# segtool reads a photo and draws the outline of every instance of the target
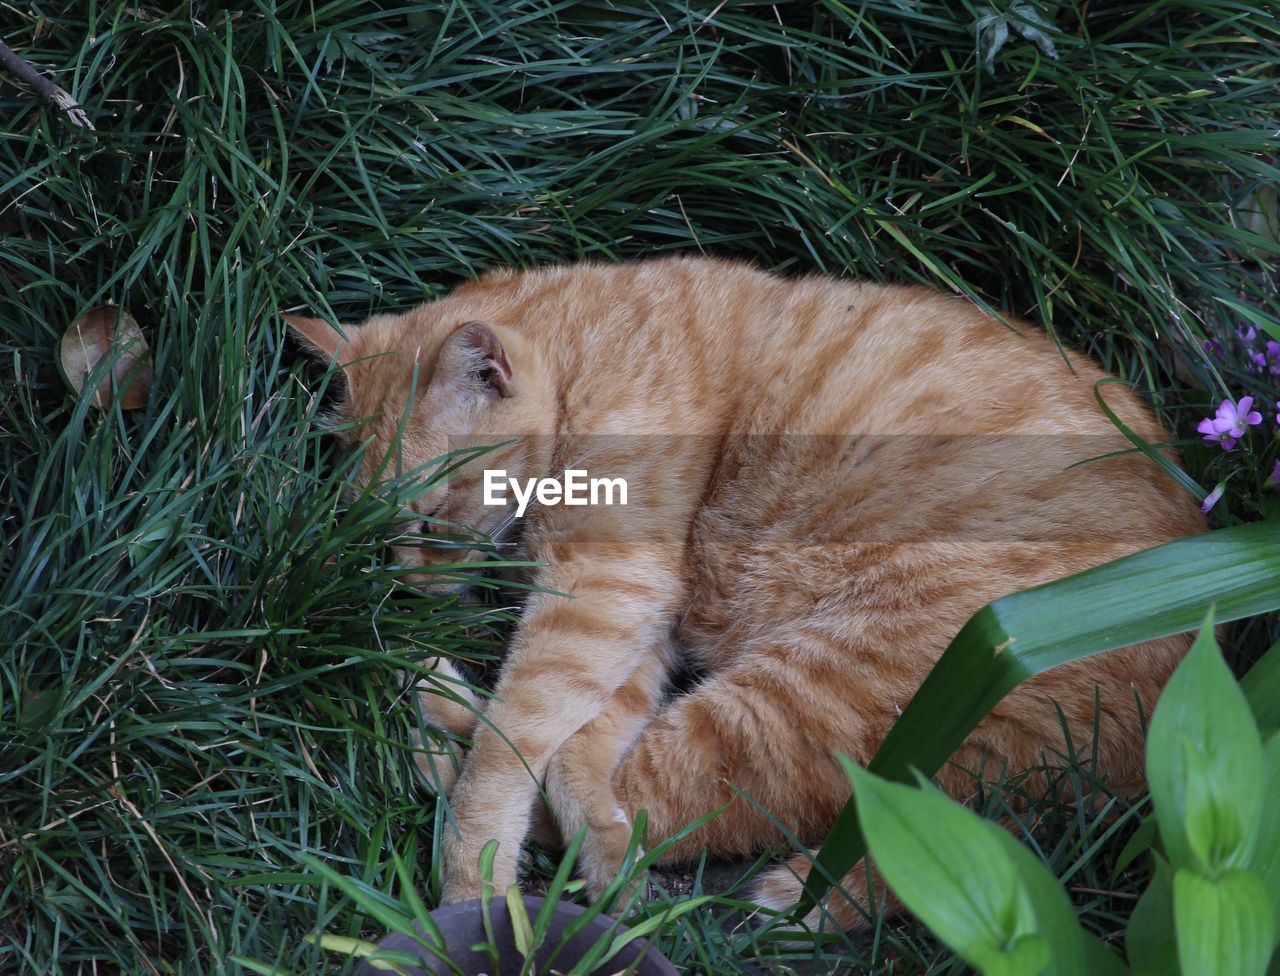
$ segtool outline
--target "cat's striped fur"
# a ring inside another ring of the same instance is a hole
[[[346,364],[349,420],[368,419],[353,436],[372,439],[366,475],[397,440],[402,470],[425,464],[468,437],[512,443],[413,503],[415,510],[492,531],[508,512],[481,504],[480,467],[501,468],[520,478],[551,476],[585,457],[591,474],[628,477],[635,502],[624,512],[536,506],[523,518],[519,554],[544,564],[532,577],[542,591],[529,598],[492,699],[471,709],[430,694],[422,706],[438,725],[475,740],[450,796],[458,829],[445,843],[444,896],[450,902],[479,894],[477,859],[486,840],[499,839],[494,881],[512,883],[541,780],[562,833],[589,826],[581,867],[596,890],[611,879],[625,848],[635,810],[646,809],[653,843],[726,802],[729,810],[676,845],[671,857],[748,853],[779,844],[779,835],[739,788],[806,844],[820,843],[850,791],[834,752],[866,762],[951,637],[977,608],[999,596],[1203,529],[1195,504],[1149,461],[1132,453],[1069,468],[1068,464],[1129,446],[1098,410],[1093,389],[1105,373],[1028,325],[1012,329],[964,301],[920,288],[772,276],[743,265],[706,259],[667,259],[622,266],[585,265],[488,274],[437,302],[347,329],[349,344],[316,319],[290,318],[294,331],[319,356]],[[1035,679],[997,706],[939,777],[959,797],[974,787],[966,769],[1025,769],[1063,752],[1060,706],[1079,748],[1089,749],[1098,698],[1098,768],[1119,785],[1141,778],[1142,720],[1187,644],[1174,638],[1089,659]],[[1153,442],[1166,436],[1129,389],[1111,384],[1105,398],[1124,421]],[[758,894],[767,905],[789,905],[799,889],[795,873],[784,866],[766,878]],[[684,657],[704,676],[688,692],[664,701],[673,665]],[[457,560],[457,553],[400,545],[396,558],[414,565]],[[865,892],[860,869],[847,879],[852,892]],[[838,904],[832,908],[846,925],[857,915]]]

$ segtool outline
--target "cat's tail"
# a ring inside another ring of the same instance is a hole
[[[814,934],[863,930],[872,926],[878,916],[897,914],[901,909],[901,904],[885,885],[882,878],[871,866],[868,859],[864,859],[835,884],[821,904],[810,911],[798,926]],[[791,911],[801,898],[805,879],[813,867],[815,852],[794,855],[782,864],[763,873],[747,896],[752,901],[764,908],[782,913]]]

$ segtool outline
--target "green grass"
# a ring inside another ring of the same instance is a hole
[[[3,39],[77,97],[97,125],[95,138],[10,85],[0,91],[0,644],[0,972],[238,972],[233,955],[318,972],[325,957],[301,938],[321,929],[357,936],[375,924],[298,860],[312,852],[349,877],[399,897],[392,851],[419,865],[427,889],[437,810],[415,782],[400,671],[440,652],[481,661],[498,653],[508,620],[496,608],[462,608],[402,592],[378,555],[395,510],[372,499],[342,504],[344,461],[311,423],[321,402],[273,313],[304,306],[351,321],[430,298],[488,267],[697,251],[746,257],[773,268],[930,283],[1046,325],[1141,387],[1187,440],[1186,465],[1202,487],[1229,478],[1214,517],[1223,524],[1258,518],[1278,495],[1263,483],[1276,456],[1274,411],[1231,456],[1197,444],[1194,423],[1225,395],[1277,398],[1277,379],[1251,370],[1235,332],[1252,308],[1278,322],[1274,240],[1239,228],[1239,204],[1276,182],[1276,3],[1050,4],[1058,61],[1014,34],[986,73],[970,30],[981,5],[940,3],[623,5],[487,1],[422,5],[280,0],[231,10],[216,4],[47,3],[8,12]],[[132,311],[152,347],[156,380],[145,411],[99,410],[69,394],[54,365],[60,334],[81,311],[109,300]],[[1091,815],[1060,806],[1037,817],[1041,849],[1057,871],[1088,880],[1079,906],[1095,931],[1118,931],[1129,904],[1105,871],[1123,839]],[[766,950],[707,908],[664,928],[661,944],[691,970],[734,971]],[[878,972],[961,971],[913,922],[899,921],[847,950]],[[1274,620],[1257,619],[1233,635],[1241,666],[1276,638]],[[1223,360],[1201,352],[1211,337],[1229,347]]]

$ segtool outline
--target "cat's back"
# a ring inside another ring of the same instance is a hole
[[[1106,375],[1088,359],[1059,348],[1041,329],[1015,320],[1001,321],[964,299],[918,286],[889,285],[817,276],[784,277],[741,262],[683,256],[616,265],[589,263],[490,273],[455,294],[496,320],[517,326],[541,345],[550,365],[583,386],[599,380],[615,392],[631,390],[661,398],[674,391],[706,391],[720,403],[735,399],[735,420],[755,430],[901,433],[949,429],[955,432],[1106,430],[1106,421],[1094,403],[1093,385]],[[1107,396],[1123,420],[1154,437],[1160,431],[1128,391],[1111,390]]]

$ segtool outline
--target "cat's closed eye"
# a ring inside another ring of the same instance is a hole
[[[417,542],[416,537],[424,538],[442,532],[444,520],[444,503],[439,503],[423,511],[413,513],[419,517],[406,520],[399,525],[399,535],[401,539],[408,537],[411,543]]]
[[[439,506],[423,513],[413,513],[419,517],[407,518],[396,525],[394,544],[416,544],[424,537],[430,535],[438,521],[437,516]]]

